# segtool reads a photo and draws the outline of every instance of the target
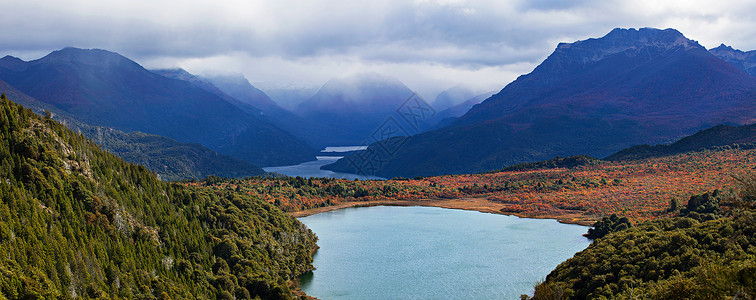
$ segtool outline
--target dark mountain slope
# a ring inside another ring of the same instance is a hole
[[[341,144],[332,138],[334,132],[338,133],[342,129],[330,128],[324,125],[306,120],[279,106],[262,91],[251,85],[247,79],[240,75],[236,76],[225,76],[199,77],[180,69],[169,69],[152,71],[164,76],[188,81],[210,92],[235,105],[243,111],[280,128],[316,148],[321,149],[328,145]]]
[[[475,92],[468,88],[461,86],[454,86],[440,93],[431,104],[434,109],[438,111],[442,111],[448,109],[472,98],[477,96]]]
[[[128,162],[142,165],[159,175],[162,180],[179,180],[189,178],[204,178],[210,175],[222,177],[246,177],[266,174],[262,169],[250,163],[235,158],[222,155],[202,145],[182,143],[164,137],[137,132],[126,133],[115,129],[103,127],[91,126],[78,121],[69,114],[50,105],[37,100],[21,92],[4,82],[0,79],[0,92],[4,93],[19,103],[41,115],[49,111],[53,119],[80,133],[93,140],[104,149],[123,158]]]
[[[392,155],[384,154],[381,169],[376,174],[384,177],[430,175],[487,171],[518,163],[579,154],[603,157],[632,145],[666,142],[718,124],[752,124],[756,115],[756,79],[713,55],[694,41],[671,29],[663,30],[645,28],[638,30],[615,29],[604,37],[560,45],[545,61],[529,74],[521,76],[498,93],[475,107],[448,127],[409,138],[399,151]],[[342,171],[350,170],[347,162],[351,157],[330,168]]]
[[[700,131],[690,136],[685,137],[669,145],[638,145],[618,152],[605,159],[610,161],[644,159],[642,158],[656,157],[703,150],[718,147],[732,146],[741,147],[752,147],[756,146],[756,124],[737,126],[738,127],[723,125],[715,126],[715,127]]]
[[[312,268],[311,252],[316,247],[314,234],[298,221],[265,202],[245,194],[224,190],[200,189],[162,182],[143,167],[126,163],[121,159],[98,148],[95,144],[58,123],[6,100],[4,94],[0,101],[0,242],[0,295],[10,299],[65,298],[190,299],[245,298],[282,299],[293,298],[286,282]]]
[[[425,122],[430,125],[423,130],[425,131],[436,130],[447,126],[454,122],[458,118],[465,114],[474,106],[480,103],[495,93],[486,93],[475,96],[468,99],[463,102],[443,110],[437,112],[434,117],[430,118],[428,122]]]
[[[721,44],[720,46],[709,50],[712,54],[732,64],[738,68],[753,76],[756,76],[756,50],[753,50],[745,52],[740,50],[734,49],[732,47]]]
[[[242,178],[267,174],[262,168],[242,160],[220,154],[208,148],[196,143],[181,143],[165,137],[138,132],[127,133],[109,128],[89,126],[80,123],[75,126],[68,125],[71,128],[75,128],[92,140],[104,149],[121,157],[128,162],[144,166],[158,175],[161,180],[172,181],[187,179],[201,179],[211,175],[228,178]]]
[[[172,79],[149,72],[134,62],[118,54],[102,50],[88,50],[67,48],[52,53],[38,60],[22,63],[17,59],[9,57],[0,59],[0,78],[36,99],[54,106],[89,124],[112,127],[126,131],[140,131],[169,137],[179,141],[199,143],[224,154],[230,155],[260,165],[275,165],[288,164],[311,160],[314,151],[297,139],[274,126],[245,113],[227,101],[187,81]]]

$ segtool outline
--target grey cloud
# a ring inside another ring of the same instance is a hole
[[[389,72],[384,66],[390,66],[400,72],[411,71],[432,81],[447,77],[427,72],[447,72],[456,76],[478,70],[489,77],[498,69],[502,87],[515,76],[510,72],[527,72],[552,52],[558,42],[569,42],[604,35],[615,27],[673,27],[710,48],[723,42],[744,50],[756,49],[756,21],[753,16],[756,4],[722,0],[714,4],[703,1],[660,1],[536,0],[484,1],[426,0],[351,1],[331,0],[316,1],[177,1],[83,0],[71,3],[64,1],[24,0],[0,5],[3,15],[0,19],[0,54],[25,54],[27,58],[68,46],[109,49],[140,61],[147,61],[163,66],[169,62],[188,66],[214,61],[212,57],[226,57],[225,65],[207,65],[203,69],[245,66],[244,72],[251,77],[262,74],[282,78],[299,72],[325,77],[318,69],[349,72],[362,67],[373,67]],[[257,68],[232,59],[265,60],[285,63],[288,68],[278,68],[272,64]],[[309,80],[324,82],[327,77]],[[474,76],[457,80],[474,80]]]

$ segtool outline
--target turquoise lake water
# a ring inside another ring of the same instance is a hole
[[[525,219],[516,217],[468,211],[428,207],[378,207],[349,208],[317,214],[299,219],[318,235],[320,248],[314,258],[315,271],[302,277],[302,289],[309,295],[322,299],[516,299],[522,294],[532,294],[534,283],[542,279],[560,263],[588,246],[591,242],[582,236],[588,227],[558,223],[553,220]]]

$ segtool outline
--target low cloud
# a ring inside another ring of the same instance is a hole
[[[245,74],[253,83],[274,81],[319,85],[333,77],[364,71],[376,71],[397,77],[414,89],[425,91],[427,97],[435,97],[435,93],[459,83],[479,86],[484,89],[500,89],[518,75],[528,72],[552,52],[557,43],[602,36],[615,27],[644,27],[675,28],[709,48],[725,43],[744,50],[756,49],[756,4],[751,1],[595,1],[591,0],[565,1],[429,1],[261,1],[228,0],[224,1],[113,0],[109,1],[85,0],[64,1],[12,0],[0,5],[4,15],[0,18],[0,53],[33,60],[48,52],[68,46],[107,49],[121,53],[149,67],[183,67],[194,72],[236,72]]]

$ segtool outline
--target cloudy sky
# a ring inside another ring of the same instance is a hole
[[[308,1],[270,0],[255,1],[235,0],[205,1],[201,0],[0,0],[0,55],[14,55],[26,60],[38,58],[54,50],[68,46],[105,49],[121,53],[149,68],[182,67],[193,73],[242,73],[255,85],[290,85],[319,86],[329,79],[360,72],[378,72],[398,78],[427,98],[434,98],[437,93],[456,84],[468,85],[483,90],[498,90],[521,74],[529,72],[552,52],[558,43],[603,36],[615,27],[632,28],[645,27],[674,28],[708,48],[724,43],[743,50],[756,49],[756,1],[580,0],[508,0],[504,1],[410,0],[365,1],[331,0]]]

